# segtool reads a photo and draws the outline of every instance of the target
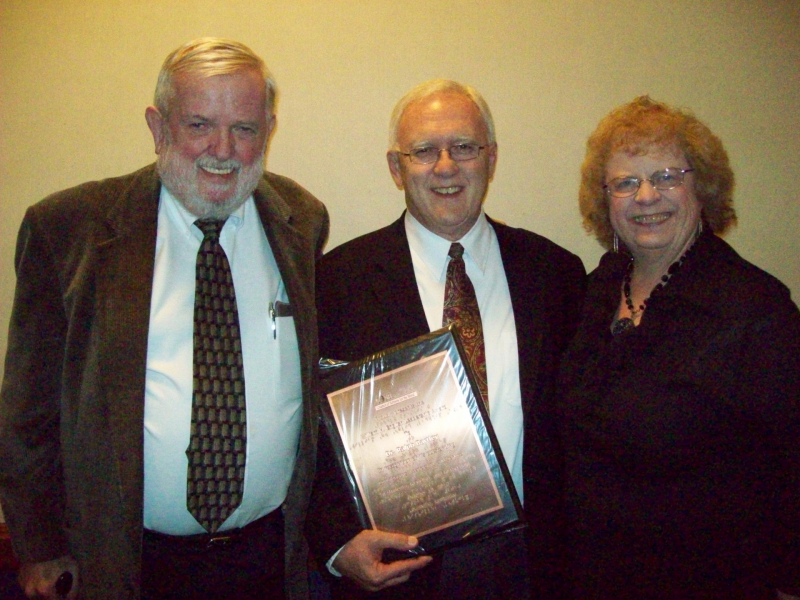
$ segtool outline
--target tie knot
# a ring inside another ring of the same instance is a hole
[[[221,231],[226,221],[225,220],[209,219],[201,219],[194,222],[194,223],[203,233],[205,239],[218,239]]]
[[[464,251],[463,246],[459,243],[456,242],[451,244],[448,254],[452,259],[458,259],[462,258]]]

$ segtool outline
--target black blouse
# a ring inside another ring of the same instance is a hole
[[[689,257],[663,290],[652,296],[639,326],[615,337],[609,331],[620,297],[620,286],[629,257],[607,253],[590,277],[582,325],[562,365],[562,431],[566,454],[566,496],[574,598],[747,598],[774,598],[774,588],[797,594],[800,588],[800,314],[785,285],[741,258],[726,242],[708,232],[697,241]]]

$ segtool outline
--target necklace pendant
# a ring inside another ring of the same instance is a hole
[[[635,324],[633,319],[625,317],[616,320],[612,322],[610,328],[612,335],[616,336],[621,334],[631,329],[635,328]]]

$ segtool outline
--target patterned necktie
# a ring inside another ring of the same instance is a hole
[[[480,312],[474,288],[467,274],[463,257],[464,247],[459,243],[452,243],[448,254],[451,258],[447,271],[444,302],[443,319],[443,327],[453,323],[457,325],[461,340],[467,355],[467,359],[477,379],[478,386],[487,410],[489,406],[488,401],[488,391],[485,350]]]
[[[230,265],[218,238],[225,221],[199,220],[194,223],[205,235],[197,255],[194,319],[193,393],[190,444],[188,450],[187,509],[207,531],[213,533],[240,504],[243,490],[246,451],[246,419],[243,363],[237,306]]]

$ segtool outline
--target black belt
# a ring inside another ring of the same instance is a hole
[[[161,543],[174,544],[197,548],[207,548],[224,546],[251,538],[261,533],[267,528],[276,525],[282,521],[283,516],[280,508],[240,528],[233,529],[212,533],[188,535],[172,535],[145,529],[143,534],[148,540]]]

